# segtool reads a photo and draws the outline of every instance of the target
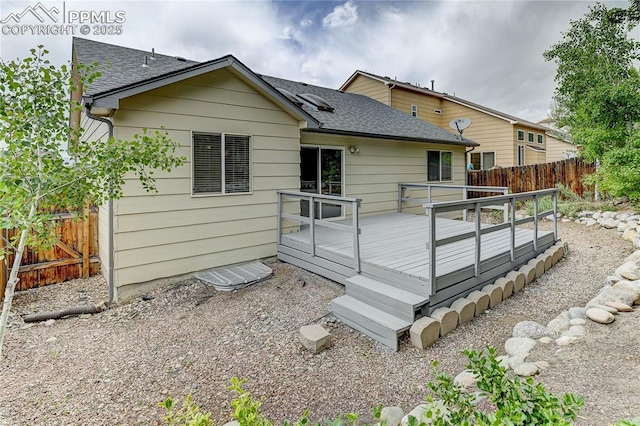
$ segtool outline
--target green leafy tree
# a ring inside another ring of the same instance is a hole
[[[640,57],[640,43],[629,35],[640,21],[639,1],[632,0],[627,9],[609,8],[602,4],[595,4],[583,18],[571,22],[569,30],[563,34],[563,39],[544,53],[545,60],[555,61],[557,65],[555,98],[560,126],[565,126],[571,130],[575,143],[582,146],[581,156],[590,161],[600,161],[602,166],[594,179],[604,191],[616,196],[627,196],[633,200],[640,200],[640,187],[636,186],[631,190],[619,179],[627,173],[618,173],[617,169],[629,167],[640,168],[640,153],[634,153],[638,148],[634,142],[640,122],[640,74],[635,66]],[[637,161],[628,165],[628,160]]]
[[[111,198],[122,197],[125,175],[136,174],[146,190],[156,190],[153,169],[169,170],[184,163],[185,159],[174,155],[177,144],[169,139],[165,131],[149,134],[146,130],[131,140],[110,139],[91,143],[80,141],[83,129],[68,125],[70,114],[81,108],[80,103],[70,100],[70,93],[82,87],[87,87],[100,74],[93,72],[96,65],[78,68],[75,80],[72,68],[66,65],[55,67],[46,58],[48,51],[40,46],[31,50],[31,55],[22,61],[0,62],[0,91],[2,95],[0,106],[0,228],[16,228],[21,230],[14,240],[4,242],[15,255],[6,288],[0,323],[0,357],[7,322],[18,277],[23,252],[27,246],[36,248],[52,245],[55,240],[52,212],[57,210],[80,211],[86,202],[99,205]],[[61,149],[73,141],[73,158],[68,160]],[[75,88],[74,81],[83,85]]]

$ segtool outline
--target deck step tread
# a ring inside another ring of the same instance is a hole
[[[408,291],[404,290],[374,279],[361,275],[354,275],[346,280],[347,285],[351,284],[355,286],[361,287],[380,294],[391,299],[394,299],[413,306],[414,307],[418,307],[423,305],[429,301],[428,297],[424,297]]]
[[[332,309],[337,308],[343,316],[345,315],[344,310],[350,311],[355,315],[349,315],[351,320],[361,323],[361,320],[367,321],[373,324],[378,328],[387,329],[397,334],[401,332],[405,331],[411,327],[412,323],[397,317],[372,306],[353,297],[348,295],[344,295],[332,300]],[[370,329],[366,324],[360,324],[365,328]]]

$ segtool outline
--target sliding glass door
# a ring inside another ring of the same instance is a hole
[[[344,148],[335,148],[311,146],[303,146],[301,149],[301,182],[300,187],[302,192],[308,192],[326,195],[343,196],[344,170],[343,162],[344,156]],[[329,203],[317,203],[315,207],[315,216],[318,218],[324,218],[343,217],[342,206]],[[301,214],[308,217],[309,213],[309,207],[307,202],[301,203]]]

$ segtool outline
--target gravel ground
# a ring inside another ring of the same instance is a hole
[[[397,353],[335,321],[328,311],[330,300],[345,292],[342,286],[284,263],[270,262],[275,274],[274,278],[234,293],[219,293],[193,279],[172,287],[158,290],[125,305],[97,314],[59,320],[50,325],[24,325],[21,315],[103,300],[106,296],[106,284],[98,277],[17,293],[0,367],[0,425],[101,425],[162,424],[163,410],[156,405],[168,396],[180,399],[192,392],[195,402],[223,424],[229,417],[229,379],[236,376],[248,379],[247,389],[264,400],[263,411],[273,420],[295,419],[308,407],[313,421],[332,416],[339,412],[358,411],[369,421],[373,404],[399,405],[408,411],[424,399],[432,359],[439,360],[442,368],[454,375],[463,369],[466,361],[460,352],[466,348],[482,349],[488,343],[501,349],[517,321],[534,320],[544,324],[569,307],[586,303],[602,285],[603,280],[631,251],[631,245],[613,232],[565,222],[559,226],[561,239],[570,243],[571,253],[547,274],[484,315],[460,327],[425,351],[414,348],[405,336]],[[640,319],[637,311],[608,326],[587,323],[587,338],[563,350],[539,345],[532,356],[552,362],[537,378],[554,391],[580,393],[588,404],[580,413],[579,425],[607,425],[617,419],[640,414],[640,363],[637,347]],[[331,331],[333,346],[314,356],[302,350],[296,336],[299,326],[319,322]]]

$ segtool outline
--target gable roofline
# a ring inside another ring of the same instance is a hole
[[[494,109],[489,108],[461,98],[414,85],[410,83],[400,81],[359,70],[356,70],[339,89],[343,91],[360,75],[376,80],[388,86],[393,86],[401,88],[440,99],[444,99],[452,102],[484,113],[508,122],[512,125],[520,125],[530,127],[539,130],[547,130],[547,128],[538,124],[510,115]]]
[[[83,96],[84,103],[98,108],[118,109],[120,100],[135,95],[224,68],[229,68],[237,76],[243,78],[275,101],[286,111],[300,120],[306,121],[308,127],[315,128],[320,126],[320,122],[289,100],[281,93],[265,81],[232,55],[226,56],[206,62],[198,63],[188,67],[112,89],[89,95]]]

